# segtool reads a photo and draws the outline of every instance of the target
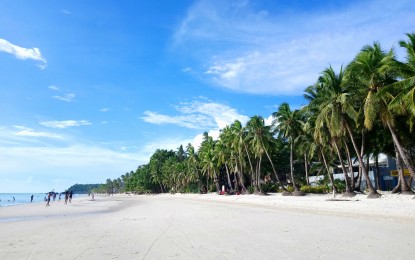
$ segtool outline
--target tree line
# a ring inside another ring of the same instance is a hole
[[[219,138],[215,140],[205,132],[200,146],[197,150],[189,143],[185,148],[181,145],[176,151],[160,149],[155,152],[147,163],[113,181],[109,179],[101,188],[108,192],[123,191],[139,193],[194,192],[222,191],[224,185],[228,193],[253,193],[262,194],[269,191],[281,191],[285,195],[301,195],[312,190],[309,181],[309,175],[325,174],[322,191],[343,192],[345,196],[353,196],[360,191],[364,175],[369,198],[376,198],[380,196],[378,170],[373,183],[369,178],[369,156],[374,157],[377,164],[380,153],[386,154],[396,158],[399,175],[398,185],[392,191],[412,195],[411,182],[415,177],[413,125],[415,116],[415,33],[406,34],[407,39],[399,41],[399,46],[405,50],[406,56],[403,61],[398,60],[394,49],[384,50],[378,41],[363,47],[351,62],[337,71],[330,66],[323,70],[314,84],[306,88],[304,96],[309,103],[300,109],[291,109],[288,103],[281,104],[273,114],[273,123],[268,126],[262,116],[254,116],[244,125],[238,120],[220,130]],[[344,182],[333,179],[333,171],[339,164],[344,176]],[[353,173],[353,163],[358,163],[359,169],[357,178]],[[408,180],[404,178],[403,169],[408,169],[412,177]]]

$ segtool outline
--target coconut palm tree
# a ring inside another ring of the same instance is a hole
[[[232,148],[236,151],[237,155],[237,164],[236,171],[239,178],[239,182],[241,186],[241,190],[244,195],[247,191],[245,185],[244,174],[245,156],[248,160],[249,165],[251,172],[251,177],[253,180],[253,172],[254,172],[249,151],[248,150],[247,137],[246,139],[247,133],[239,120],[235,120],[231,127],[232,137],[233,135],[232,142]]]
[[[248,136],[250,137],[250,144],[253,151],[258,161],[256,173],[256,188],[256,192],[261,192],[262,194],[262,189],[260,185],[261,163],[263,155],[265,154],[271,165],[274,174],[276,178],[284,192],[289,192],[284,186],[275,168],[269,153],[269,146],[272,145],[274,138],[271,131],[271,127],[265,125],[264,119],[260,116],[253,116],[247,123]]]
[[[385,88],[387,90],[391,89],[390,87],[386,88],[384,87],[394,84],[400,72],[396,69],[399,65],[396,60],[395,55],[392,49],[387,53],[382,50],[380,44],[376,42],[371,46],[365,46],[348,67],[347,69],[349,74],[352,75],[353,80],[357,80],[363,90],[366,90],[363,109],[364,117],[364,126],[368,129],[372,129],[376,119],[380,119],[384,126],[387,127],[392,137],[392,139],[404,163],[414,178],[415,176],[415,168],[395,128],[395,115],[388,106],[394,94],[381,89]]]
[[[295,181],[294,174],[293,160],[294,148],[294,140],[299,134],[302,128],[303,124],[301,120],[300,114],[299,110],[291,111],[290,107],[288,103],[284,103],[279,106],[278,111],[273,113],[274,120],[273,121],[273,125],[278,132],[280,137],[284,137],[288,140],[290,147],[290,173],[294,190],[295,190],[294,195],[304,195],[304,193],[301,193]]]
[[[200,156],[200,161],[202,169],[202,172],[205,173],[207,180],[207,189],[209,189],[209,178],[213,179],[214,182],[218,193],[220,192],[220,187],[217,172],[218,172],[216,159],[215,154],[215,142],[212,137],[207,135],[207,134],[208,133],[204,134],[204,140],[201,145],[199,154]]]

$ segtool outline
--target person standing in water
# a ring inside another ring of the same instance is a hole
[[[33,197],[35,196],[31,195],[31,204],[33,201]]]
[[[71,204],[73,193],[73,191],[70,191],[69,196],[69,201]]]

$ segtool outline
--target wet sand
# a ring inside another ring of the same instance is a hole
[[[253,259],[391,259],[412,258],[415,251],[415,201],[412,196],[386,195],[381,199],[369,200],[360,195],[348,201],[327,201],[332,195],[314,195],[303,197],[284,197],[279,194],[267,196],[219,196],[214,194],[202,195],[149,195],[145,196],[119,195],[108,197],[96,196],[95,201],[85,198],[74,200],[72,204],[66,205],[54,201],[48,208],[43,203],[0,208],[0,259]]]

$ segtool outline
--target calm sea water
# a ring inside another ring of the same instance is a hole
[[[31,199],[31,195],[33,195],[33,203],[37,203],[42,202],[44,201],[45,193],[0,193],[0,206],[11,206],[21,204],[25,204],[30,203]]]
[[[12,206],[22,204],[29,204],[31,200],[31,195],[33,195],[33,203],[37,203],[44,202],[44,199],[46,195],[46,193],[0,193],[0,207],[8,206]],[[73,198],[84,196],[84,195],[75,194],[74,193]],[[59,195],[58,193],[55,200],[58,201]],[[61,199],[64,200],[64,194],[62,194]],[[14,196],[14,201],[13,199]]]

